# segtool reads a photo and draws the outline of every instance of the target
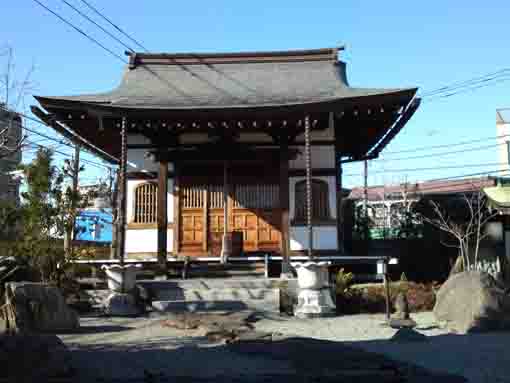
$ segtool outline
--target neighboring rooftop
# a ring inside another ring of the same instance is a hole
[[[510,108],[502,108],[496,110],[496,122],[499,124],[503,124],[510,123]]]
[[[451,180],[445,180],[429,181],[414,183],[380,186],[372,186],[368,188],[368,199],[372,201],[386,199],[403,198],[404,193],[408,192],[408,195],[452,194],[475,192],[487,187],[491,187],[497,185],[498,181],[498,177],[488,177],[470,178]],[[348,199],[364,199],[364,187],[356,187],[351,190]]]

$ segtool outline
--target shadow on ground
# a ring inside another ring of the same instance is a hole
[[[255,340],[224,345],[208,343],[204,338],[197,337],[163,338],[136,343],[80,345],[70,347],[74,365],[78,374],[76,382],[166,382],[172,381],[199,382],[296,382],[359,382],[363,383],[412,382],[454,383],[467,381],[463,377],[431,371],[403,362],[396,361],[380,354],[366,351],[352,344],[307,338],[295,337],[286,338],[276,337],[271,340]],[[374,348],[393,342],[388,340],[373,342]]]

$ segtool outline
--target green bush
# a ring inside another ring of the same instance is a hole
[[[339,295],[344,295],[348,293],[350,285],[351,285],[354,277],[353,273],[351,272],[346,273],[343,267],[338,272],[336,276],[336,294]]]
[[[337,294],[337,310],[343,314],[376,313],[384,313],[386,310],[386,299],[385,290],[383,285],[369,284],[371,285],[357,285],[353,286],[349,289],[347,294],[342,294],[340,299]],[[397,295],[401,292],[405,293],[408,299],[409,307],[411,312],[429,311],[433,309],[435,302],[435,291],[438,287],[437,283],[430,283],[426,284],[411,282],[402,282],[390,283],[390,302],[393,303]]]

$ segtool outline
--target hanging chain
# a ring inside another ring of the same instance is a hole
[[[310,135],[310,121],[309,116],[305,116],[305,156],[306,178],[306,204],[307,220],[308,240],[309,238],[308,257],[312,258],[313,240],[312,213],[312,193],[311,170],[311,158]]]
[[[126,229],[126,202],[127,184],[126,180],[127,162],[127,122],[125,117],[122,117],[121,130],[121,145],[120,172],[120,178],[119,182],[120,190],[120,202],[119,206],[120,210],[119,225],[120,229],[119,232],[120,236],[119,251],[120,263],[122,267],[124,264],[124,260]]]

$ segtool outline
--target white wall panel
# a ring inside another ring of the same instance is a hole
[[[137,230],[127,230],[126,237],[126,253],[157,253],[157,229],[145,229],[141,230],[135,229]],[[167,230],[167,251],[169,252],[173,251],[173,230]]]
[[[337,226],[318,226],[313,228],[313,249],[318,250],[335,250],[338,248],[337,243]],[[290,251],[297,251],[309,249],[308,236],[308,232],[306,226],[292,226],[290,229]]]

